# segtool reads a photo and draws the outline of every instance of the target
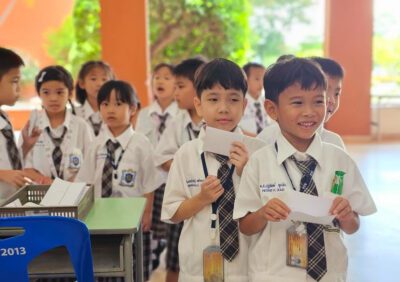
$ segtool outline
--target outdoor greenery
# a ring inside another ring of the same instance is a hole
[[[185,58],[200,55],[210,58],[219,57],[226,57],[242,65],[248,61],[255,61],[268,65],[276,60],[279,55],[288,53],[300,56],[323,55],[323,39],[321,34],[305,34],[292,32],[294,28],[303,27],[303,30],[310,30],[310,20],[325,15],[306,14],[313,5],[325,0],[159,0],[148,0],[151,66],[161,62],[176,63]],[[92,59],[99,59],[101,55],[100,36],[100,7],[99,0],[75,0],[73,14],[67,19],[62,27],[50,35],[49,53],[60,64],[64,65],[76,75],[78,69],[83,62]],[[373,92],[382,93],[392,93],[400,89],[400,34],[387,34],[398,22],[396,15],[388,16],[387,12],[375,16],[373,46],[374,53]],[[302,39],[294,45],[289,43],[293,34]],[[388,2],[395,0],[382,0]]]

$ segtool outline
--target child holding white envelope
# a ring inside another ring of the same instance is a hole
[[[247,235],[255,235],[249,248],[249,281],[293,282],[306,281],[345,281],[347,270],[347,252],[342,240],[342,232],[349,234],[356,232],[360,227],[359,215],[368,215],[375,212],[376,208],[355,162],[341,148],[323,142],[316,131],[323,121],[326,113],[326,80],[319,66],[307,59],[294,58],[294,59],[274,64],[268,69],[264,78],[266,101],[265,105],[268,115],[279,123],[280,132],[275,143],[262,148],[251,156],[243,172],[236,199],[233,218],[239,219],[240,231]],[[291,220],[292,208],[301,209],[302,205],[298,205],[301,197],[297,197],[296,205],[292,204],[295,193],[305,194],[304,203],[309,199],[325,201],[334,196],[331,192],[332,185],[337,192],[327,213],[334,216],[334,220],[329,225]]]

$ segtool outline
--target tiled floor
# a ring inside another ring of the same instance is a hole
[[[378,208],[378,212],[371,216],[361,218],[361,227],[358,232],[345,238],[348,249],[349,257],[349,261],[348,282],[391,282],[400,281],[400,163],[400,142],[396,143],[372,144],[354,144],[348,145],[349,154],[356,160]],[[157,270],[153,276],[150,282],[158,282],[165,281],[165,272],[161,270]]]

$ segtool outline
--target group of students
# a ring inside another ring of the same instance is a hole
[[[35,113],[23,130],[17,147],[12,135],[12,127],[5,112],[1,110],[0,123],[0,141],[8,153],[0,155],[0,199],[4,199],[27,182],[49,184],[56,177],[71,181],[87,182],[94,185],[96,197],[147,197],[147,202],[142,221],[144,248],[145,281],[149,279],[152,266],[151,253],[159,255],[166,244],[167,281],[214,281],[212,270],[203,267],[207,250],[214,245],[223,260],[223,278],[227,281],[346,281],[347,255],[342,240],[342,231],[351,234],[359,229],[359,215],[369,215],[377,210],[355,163],[346,152],[340,136],[324,128],[324,124],[338,109],[344,70],[335,61],[325,58],[301,58],[285,56],[266,69],[261,64],[249,63],[242,68],[227,59],[215,59],[208,62],[200,57],[185,60],[174,66],[164,63],[156,66],[152,76],[152,90],[155,100],[137,113],[139,103],[134,89],[127,83],[116,79],[110,67],[102,61],[87,62],[82,67],[75,86],[78,105],[71,101],[74,86],[72,76],[61,66],[45,67],[36,77],[35,85],[44,110]],[[293,222],[287,219],[291,211],[285,202],[286,196],[294,190],[317,196],[329,196],[336,170],[344,172],[343,193],[335,197],[330,211],[335,218],[331,225]],[[254,136],[266,142],[266,146],[252,155],[242,142],[230,143],[229,157],[203,151],[203,141],[207,127]],[[13,105],[19,96],[20,67],[24,65],[22,59],[11,50],[0,48],[0,105]],[[294,226],[305,231],[308,245],[300,250],[306,253],[307,263],[301,266],[287,259],[288,253],[287,231]]]

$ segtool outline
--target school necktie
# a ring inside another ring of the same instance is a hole
[[[256,126],[257,134],[261,132],[262,131],[264,126],[263,125],[263,120],[261,108],[261,103],[257,102],[255,102],[254,105],[256,109],[256,113],[255,111],[256,117]]]
[[[110,197],[112,193],[112,184],[113,178],[112,180],[113,170],[113,165],[115,158],[115,152],[120,146],[121,145],[117,142],[115,143],[110,140],[108,140],[106,144],[107,150],[107,157],[106,157],[103,169],[102,180],[102,197]]]
[[[221,165],[217,173],[218,180],[219,178],[224,189],[224,193],[219,200],[219,207],[218,216],[219,220],[220,242],[220,246],[223,257],[229,261],[232,261],[236,256],[239,250],[239,235],[238,226],[237,222],[233,220],[233,210],[235,198],[235,192],[233,186],[233,181],[230,175],[230,169],[227,163],[229,159],[228,157],[221,155],[215,154],[216,159],[220,162]]]
[[[22,169],[22,165],[19,152],[18,151],[14,138],[14,136],[11,123],[9,121],[2,113],[1,115],[6,122],[7,122],[9,126],[7,128],[3,128],[1,131],[4,136],[6,140],[6,146],[8,154],[9,159],[12,167],[15,170],[20,170]]]
[[[311,277],[317,281],[321,280],[327,271],[327,265],[324,240],[323,226],[319,224],[306,223],[307,232],[308,236],[308,261],[307,272]],[[317,164],[315,160],[311,157],[306,161],[299,161],[293,156],[289,157],[294,161],[301,172],[302,176],[300,184],[300,192],[306,193],[311,195],[318,196],[317,188],[312,178],[311,173],[315,168]],[[309,183],[307,187],[303,187],[305,182]]]
[[[95,123],[92,118],[93,117],[89,117],[89,121],[94,131],[95,136],[98,136],[102,123],[101,120],[99,123]]]
[[[195,130],[193,127],[192,123],[189,123],[188,125],[188,129],[191,130],[189,131],[193,133],[195,139],[198,137],[200,130]],[[190,135],[190,140],[192,140],[191,136]]]
[[[60,178],[63,178],[63,174],[60,170],[61,163],[63,155],[62,151],[60,147],[67,131],[67,128],[64,126],[62,135],[61,136],[57,138],[52,136],[51,132],[49,127],[46,127],[46,131],[52,142],[54,146],[53,152],[52,153],[52,157],[53,163],[55,167],[56,172],[56,176]]]
[[[157,115],[159,119],[159,123],[160,121],[158,128],[159,135],[161,136],[164,131],[166,127],[166,121],[169,115],[169,113],[165,113],[164,115],[158,114]]]

